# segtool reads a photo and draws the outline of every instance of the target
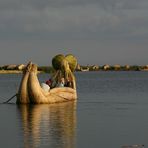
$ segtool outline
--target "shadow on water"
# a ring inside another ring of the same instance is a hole
[[[43,147],[64,148],[74,148],[76,143],[75,139],[76,133],[76,102],[68,102],[66,103],[56,104],[50,105],[44,104],[46,105],[18,105],[17,107],[20,121],[21,125],[20,126],[21,130],[20,137],[22,137],[22,142],[21,142],[23,147],[28,148],[32,147],[34,148],[39,147]]]

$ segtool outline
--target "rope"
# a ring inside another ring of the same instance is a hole
[[[2,103],[4,104],[8,103],[10,101],[15,97],[17,96],[17,93],[14,95],[6,101]]]

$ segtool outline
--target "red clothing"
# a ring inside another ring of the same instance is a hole
[[[50,79],[46,81],[46,84],[50,86],[51,86],[51,82],[52,83],[51,79]]]

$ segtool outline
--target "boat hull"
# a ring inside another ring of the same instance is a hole
[[[23,74],[19,89],[17,96],[16,104],[44,104],[59,103],[64,102],[77,100],[77,94],[76,89],[75,89],[68,87],[64,87],[54,88],[50,90],[49,91],[49,92],[44,91],[41,87],[37,76],[37,67],[35,64],[29,63],[26,68],[25,72]]]

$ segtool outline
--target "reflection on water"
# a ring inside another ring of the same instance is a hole
[[[24,137],[22,142],[23,144],[22,146],[26,148],[35,147],[43,147],[64,148],[73,148],[75,147],[75,143],[76,123],[76,102],[68,102],[66,103],[57,104],[49,105],[19,105],[18,108],[19,117],[21,125],[22,130],[21,130],[23,135],[20,135],[20,137]]]
[[[0,109],[0,115],[1,119],[0,124],[0,147],[5,148],[37,148],[35,147],[44,148],[119,148],[123,145],[144,144],[146,148],[148,144],[148,92],[148,72],[100,72],[94,72],[76,73],[78,93],[77,112],[76,116],[76,105],[71,102],[54,105],[37,105],[31,106],[25,105],[17,106],[14,104],[1,104]],[[0,103],[8,99],[4,98],[10,98],[16,91],[16,86],[20,83],[21,75],[13,75],[0,75]],[[40,82],[43,82],[49,78],[49,74],[39,74]]]

